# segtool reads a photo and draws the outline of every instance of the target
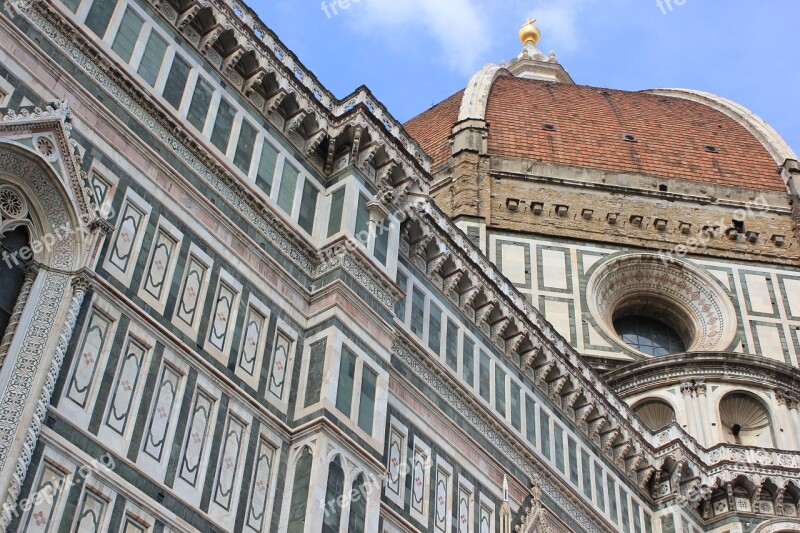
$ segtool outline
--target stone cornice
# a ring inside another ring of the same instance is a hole
[[[800,390],[800,371],[784,363],[761,357],[725,352],[683,354],[663,357],[627,365],[603,375],[609,387],[622,397],[640,393],[655,387],[669,386],[690,379],[701,378],[710,381],[718,378],[727,382],[745,383],[768,389],[777,389]]]
[[[360,104],[366,106],[379,123],[391,126],[385,129],[403,145],[412,147],[407,149],[409,154],[419,160],[425,169],[429,171],[431,159],[422,149],[415,139],[408,134],[400,123],[392,116],[384,105],[376,99],[370,90],[363,85],[341,100],[337,100],[335,96],[322,86],[313,73],[307,69],[300,61],[259,18],[252,9],[240,2],[228,0],[220,0],[218,4],[226,6],[229,13],[234,15],[235,21],[249,37],[251,42],[255,41],[282,63],[287,72],[295,75],[299,80],[318,101],[321,106],[329,110],[335,115],[341,115],[348,109]]]
[[[216,26],[197,43],[193,43],[201,56],[216,55],[211,45],[225,32],[231,31],[237,44],[229,56],[222,58],[217,55],[209,65],[217,68],[233,88],[239,91],[269,119],[272,109],[269,104],[253,97],[252,88],[268,74],[275,75],[285,95],[294,94],[301,112],[317,116],[320,128],[333,142],[348,127],[370,124],[369,131],[371,139],[379,141],[388,152],[388,158],[400,161],[407,174],[426,188],[428,182],[431,159],[420,146],[366,87],[362,86],[342,100],[336,99],[258,17],[252,10],[243,3],[229,0],[196,1],[189,3],[182,13],[177,13],[165,0],[149,0],[157,12],[181,35],[202,6],[211,8]],[[245,79],[234,70],[244,53],[254,54],[259,65],[255,72]]]
[[[491,169],[489,175],[500,178],[517,179],[526,181],[552,185],[561,185],[584,189],[590,189],[605,192],[639,196],[674,202],[675,201],[735,209],[751,208],[755,205],[752,200],[734,200],[722,198],[713,198],[707,195],[681,193],[672,191],[662,191],[634,186],[627,186],[600,181],[599,182],[561,177],[540,175],[531,173],[496,169]],[[764,204],[757,204],[757,208],[761,212],[779,215],[791,215],[791,207],[787,201],[784,206]],[[557,166],[577,171],[583,175],[587,174],[587,169],[565,165],[548,164],[552,169]],[[664,181],[656,176],[641,174],[640,178],[644,181]],[[716,189],[727,189],[740,195],[744,194],[741,189],[735,191],[731,188],[724,187],[719,185],[712,185]],[[762,194],[761,190],[754,189],[746,191],[752,196]],[[709,184],[694,183],[700,187],[710,187]],[[601,174],[606,174],[602,171],[597,172]]]

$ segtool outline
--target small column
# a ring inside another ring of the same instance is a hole
[[[698,423],[701,426],[699,434],[702,434],[703,444],[707,447],[713,446],[714,442],[711,425],[707,395],[707,385],[703,382],[699,382],[695,385],[696,403],[699,418]]]
[[[684,406],[686,413],[687,421],[687,425],[686,429],[688,433],[698,440],[700,440],[696,422],[694,401],[693,396],[694,386],[694,382],[683,382],[680,387],[681,392],[684,399]]]

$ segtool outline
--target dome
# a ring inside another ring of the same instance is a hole
[[[470,119],[485,121],[488,130],[487,155],[622,173],[630,173],[726,186],[780,192],[785,191],[785,185],[775,169],[787,159],[797,158],[775,132],[756,116],[732,102],[705,93],[677,90],[634,92],[575,85],[557,63],[532,60],[526,57],[505,67],[490,65],[474,76],[466,90],[459,92],[406,123],[407,130],[433,159],[433,169],[440,167],[450,161],[453,127]],[[532,79],[523,72],[523,62],[531,69],[560,69],[565,83]]]

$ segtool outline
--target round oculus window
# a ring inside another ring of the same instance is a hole
[[[594,267],[586,288],[588,307],[597,324],[608,338],[632,353],[650,357],[688,352],[721,351],[729,349],[736,336],[737,328],[736,312],[730,299],[717,280],[700,268],[687,261],[682,261],[647,253],[611,256]]]

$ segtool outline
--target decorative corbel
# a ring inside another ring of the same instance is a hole
[[[591,421],[591,422],[588,426],[588,436],[593,440],[598,436],[602,428],[606,424],[607,420],[607,416],[603,414],[601,415]]]
[[[376,155],[380,148],[380,144],[373,142],[363,149],[362,153],[361,153],[359,166],[364,167],[364,166],[373,162]]]
[[[300,109],[296,114],[286,121],[285,128],[284,128],[287,133],[295,133],[309,114],[309,112],[304,109]]]
[[[239,61],[244,54],[246,50],[241,46],[240,46],[227,56],[223,60],[220,68],[221,72],[227,76],[229,75],[231,71]]]
[[[385,164],[378,169],[377,176],[377,182],[382,186],[392,186],[394,185],[391,179],[391,177],[394,172],[399,165],[399,163],[395,160],[391,160]]]
[[[337,136],[331,135],[328,146],[325,165],[325,173],[330,174],[332,173],[335,160],[335,156],[337,140]]]
[[[560,399],[560,392],[566,384],[568,380],[567,376],[561,375],[548,383],[548,395],[551,400],[555,401],[556,399]]]
[[[460,295],[459,302],[459,306],[462,311],[466,312],[472,304],[475,299],[481,291],[481,287],[479,285],[475,285],[465,291]]]
[[[307,156],[309,156],[315,152],[319,147],[326,137],[327,133],[323,130],[320,130],[314,134],[306,141],[304,151]]]
[[[619,464],[623,464],[629,450],[633,447],[633,443],[629,440],[625,439],[622,443],[614,447],[614,461]]]
[[[542,364],[534,367],[534,383],[538,388],[542,388],[543,384],[544,384],[547,377],[555,366],[555,360],[548,360]]]
[[[201,8],[202,7],[198,1],[192,4],[179,15],[176,21],[176,25],[179,31],[183,32],[193,19],[194,17]]]
[[[475,321],[479,328],[485,323],[487,323],[489,317],[496,307],[497,304],[492,300],[487,300],[482,306],[476,307],[475,312]]]
[[[507,358],[511,358],[518,350],[521,345],[527,338],[527,334],[524,332],[519,332],[510,338],[506,340],[506,347],[505,354]]]
[[[364,130],[362,126],[358,125],[354,127],[355,132],[351,149],[351,162],[357,165],[358,159],[358,155],[360,150],[360,146]]]
[[[411,244],[411,251],[410,255],[413,257],[418,257],[422,259],[427,262],[426,251],[427,247],[433,240],[433,236],[430,234],[423,234],[421,237]]]
[[[256,87],[262,83],[268,73],[265,69],[259,68],[250,76],[245,80],[242,89],[243,92],[246,97],[249,98],[254,94]]]
[[[531,368],[534,362],[542,353],[541,347],[534,347],[534,348],[526,352],[522,355],[521,362],[521,369],[523,373],[527,371],[528,368]]]
[[[567,409],[571,410],[575,403],[582,393],[582,390],[579,388],[576,388],[562,396],[561,404],[563,409]]]
[[[449,294],[450,292],[455,290],[456,287],[464,275],[464,271],[460,269],[456,269],[450,274],[444,277],[443,287],[445,294]]]
[[[223,25],[218,24],[202,36],[198,47],[202,55],[208,54],[208,52],[219,37],[226,29]]]
[[[647,464],[644,468],[637,470],[637,481],[638,487],[642,490],[644,490],[649,482],[653,475],[657,470],[654,466]]]
[[[288,94],[285,89],[282,88],[277,90],[275,94],[268,98],[265,104],[264,108],[264,112],[269,115],[274,113],[276,111]]]
[[[508,313],[504,312],[500,319],[491,324],[490,327],[491,337],[494,339],[503,339],[503,335],[505,331],[511,323],[511,319],[508,317]]]
[[[427,275],[430,277],[434,277],[438,275],[441,269],[445,263],[451,256],[448,251],[440,250],[440,253],[428,261],[427,266]]]
[[[625,458],[626,474],[631,478],[636,478],[639,465],[644,461],[643,455],[640,450],[636,450],[634,454],[629,456]]]

